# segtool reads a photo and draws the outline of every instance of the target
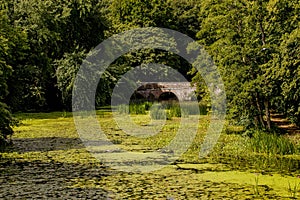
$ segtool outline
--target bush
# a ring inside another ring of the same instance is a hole
[[[129,107],[127,105],[123,104],[122,105],[118,105],[117,107],[117,111],[121,114],[129,114]]]
[[[154,103],[150,102],[146,101],[148,102],[144,102],[146,112],[147,111],[149,111],[151,107],[153,104]]]
[[[139,114],[146,114],[150,109],[150,116],[154,119],[166,119],[170,120],[174,117],[188,117],[189,115],[202,114],[207,114],[207,106],[201,105],[197,103],[191,102],[187,102],[180,104],[177,102],[171,102],[159,104],[157,103],[153,104],[152,102],[144,102],[142,103],[131,103],[129,106],[125,105],[119,105],[117,108],[118,112],[122,114],[122,113]],[[197,107],[195,106],[198,106],[200,113],[197,111]]]
[[[146,104],[138,103],[140,104],[130,104],[129,106],[124,104],[118,106],[117,109],[120,114],[146,114]]]
[[[206,115],[208,113],[208,109],[207,105],[203,104],[204,103],[192,102],[186,102],[181,104],[182,108],[182,109],[186,114],[191,115],[198,115],[196,114]],[[197,105],[198,107],[199,110],[197,110]]]
[[[138,104],[130,104],[129,108],[130,114],[146,114],[146,109],[145,104],[141,104],[142,103]]]
[[[156,120],[165,119],[166,119],[166,112],[164,108],[164,107],[159,104],[153,104],[152,108],[151,106],[150,114],[151,118]]]
[[[11,114],[7,108],[6,104],[0,102],[0,146],[4,146],[7,142],[7,136],[12,135],[13,133],[12,126],[16,124],[17,123],[16,120],[14,120]]]
[[[167,119],[172,119],[172,117],[181,117],[182,114],[180,105],[176,104],[176,105],[171,106],[167,112]]]

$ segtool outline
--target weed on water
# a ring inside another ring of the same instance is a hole
[[[299,190],[300,183],[298,182],[293,184],[293,186],[289,181],[288,184],[288,191],[290,195],[291,198],[295,199],[297,198],[297,194]]]
[[[31,190],[44,184],[37,185],[35,181],[42,181],[61,188],[61,184],[70,188],[90,188],[94,190],[101,188],[119,195],[118,199],[134,198],[165,199],[170,196],[180,200],[183,196],[187,199],[225,199],[229,198],[238,199],[268,198],[275,199],[281,199],[288,196],[294,199],[298,197],[300,186],[295,177],[299,172],[300,161],[297,151],[290,147],[286,140],[278,136],[264,136],[254,134],[250,137],[239,134],[230,134],[222,133],[215,148],[205,158],[200,158],[199,154],[210,123],[210,116],[201,115],[199,119],[189,113],[187,121],[199,120],[197,133],[189,149],[171,165],[153,173],[143,174],[137,174],[112,171],[107,172],[100,162],[96,159],[86,150],[77,133],[71,113],[30,113],[16,116],[21,120],[20,126],[14,128],[13,140],[15,149],[8,152],[0,153],[0,179],[13,181],[13,185],[3,184],[2,191],[9,191],[13,193],[17,187],[19,193],[26,194]],[[180,119],[176,117],[166,120],[161,129],[154,135],[144,138],[136,137],[125,132],[120,128],[114,119],[114,115],[106,110],[96,111],[101,129],[110,141],[127,151],[142,153],[157,152],[167,146],[175,138],[180,126]],[[155,104],[147,107],[145,103],[146,114],[134,114],[130,116],[135,123],[150,127],[149,119],[152,110],[155,114]],[[157,109],[157,118],[165,115],[172,107]],[[269,147],[263,147],[259,149],[258,145],[266,145],[267,141],[274,142],[274,151]],[[25,182],[29,186],[22,191]],[[254,176],[253,172],[258,172],[259,176]],[[263,140],[260,144],[258,140]],[[45,185],[48,189],[50,185]]]
[[[254,191],[255,195],[258,196],[259,196],[259,190],[258,185],[259,177],[258,176],[260,175],[256,174],[255,178]]]

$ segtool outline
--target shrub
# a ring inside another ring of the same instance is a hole
[[[129,108],[130,114],[146,114],[146,109],[145,104],[141,103],[137,104],[130,104]]]
[[[121,114],[129,114],[129,107],[127,105],[123,104],[117,106],[117,111]]]
[[[172,119],[172,117],[181,117],[182,112],[181,111],[181,107],[177,104],[172,106],[171,106],[167,112],[167,119]]]
[[[7,108],[6,104],[0,102],[0,146],[5,146],[7,142],[7,136],[12,135],[13,133],[12,126],[15,125],[16,125],[17,121],[14,119],[13,118],[11,114]]]
[[[145,104],[138,103],[140,104],[130,104],[129,106],[124,104],[118,105],[117,109],[120,114],[146,114],[146,108]]]
[[[166,112],[164,108],[164,107],[159,104],[153,104],[152,108],[151,106],[150,115],[152,119],[155,119],[157,120],[162,119],[166,119]]]
[[[151,107],[153,104],[154,103],[150,102],[146,101],[148,102],[144,102],[146,112],[147,111],[149,111]]]
[[[191,102],[187,102],[179,104],[178,102],[169,102],[160,104],[156,103],[154,104],[151,102],[145,102],[141,103],[132,103],[128,106],[123,104],[118,106],[117,107],[118,112],[122,114],[122,113],[141,114],[146,114],[150,109],[150,116],[154,119],[166,119],[170,120],[174,117],[188,117],[189,115],[202,114],[207,114],[207,108],[205,105],[201,105],[197,103]],[[198,106],[200,113],[197,111],[197,107],[195,106]]]
[[[206,115],[208,113],[208,109],[207,105],[203,104],[204,103],[192,102],[183,102],[185,103],[181,103],[182,109],[187,115],[198,115],[196,114]],[[198,106],[198,111],[197,109]]]

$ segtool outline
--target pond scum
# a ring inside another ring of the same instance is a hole
[[[173,163],[159,170],[148,173],[129,173],[116,171],[96,160],[85,148],[78,136],[71,113],[54,112],[54,113],[27,113],[15,115],[20,121],[20,125],[14,128],[15,133],[12,138],[13,144],[11,148],[3,150],[0,155],[0,199],[35,199],[39,198],[48,199],[295,199],[300,197],[300,165],[299,147],[291,140],[283,136],[271,135],[254,131],[249,135],[237,134],[227,130],[223,131],[217,144],[211,153],[204,158],[199,159],[198,154],[209,123],[208,113],[201,113],[198,132],[188,151]],[[117,125],[110,111],[102,110],[97,111],[99,123],[109,139],[128,151],[146,152],[158,150],[169,143],[175,135],[178,128],[178,114],[175,108],[170,108],[163,114],[151,114],[146,105],[145,109],[131,107],[131,117],[135,123],[142,125],[149,123],[149,119],[154,116],[158,118],[166,113],[167,121],[159,134],[146,138],[138,138],[125,134]],[[193,118],[193,114],[186,111],[182,117]],[[115,112],[127,112],[124,107],[118,107]]]

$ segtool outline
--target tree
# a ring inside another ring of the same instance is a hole
[[[280,83],[275,75],[276,66],[281,62],[279,47],[281,43],[281,37],[285,34],[291,32],[290,28],[277,26],[284,23],[285,19],[289,19],[290,15],[287,11],[292,13],[296,11],[292,3],[285,1],[245,1],[222,0],[218,1],[206,1],[202,3],[200,15],[203,19],[200,30],[197,35],[201,43],[205,44],[208,50],[212,55],[222,74],[226,85],[227,96],[229,101],[229,115],[237,120],[245,119],[248,125],[258,128],[262,128],[271,129],[270,111],[273,103],[279,100],[281,95],[280,90]],[[282,5],[286,6],[282,9]]]
[[[71,108],[71,96],[75,77],[83,60],[86,56],[86,54],[104,40],[104,33],[107,29],[108,23],[106,19],[105,10],[107,6],[106,2],[100,2],[96,0],[92,0],[87,2],[73,0],[67,3],[67,4],[64,8],[66,14],[64,19],[61,23],[59,33],[61,37],[60,46],[62,49],[62,56],[57,56],[52,65],[55,70],[55,76],[57,79],[57,84],[58,88],[61,93],[63,108],[70,110]],[[101,93],[98,93],[101,97],[97,96],[97,104],[103,101],[107,103],[107,99],[103,97],[108,92],[105,92],[107,88],[107,84],[101,84]]]
[[[149,27],[156,27],[167,28],[191,35],[194,37],[197,31],[198,25],[197,13],[198,7],[195,3],[197,1],[160,1],[154,0],[148,1],[128,0],[122,1],[117,0],[112,1],[108,9],[110,11],[107,15],[111,25],[109,31],[107,32],[107,36],[136,28]],[[119,66],[120,70],[115,78],[118,79],[122,73],[142,64],[153,63],[160,63],[171,67],[175,69],[185,76],[189,81],[193,77],[187,73],[192,67],[188,62],[175,54],[168,52],[155,49],[144,49],[138,51],[127,53],[129,54],[124,55],[114,63],[114,66]],[[170,43],[170,41],[165,41]]]
[[[280,77],[286,77],[282,81],[282,86],[281,84],[284,106],[284,112],[290,117],[291,121],[299,125],[300,123],[300,56],[299,58],[300,46],[299,42],[300,40],[300,31],[299,27],[290,33],[291,34],[286,35],[282,43],[281,48],[283,56],[282,69],[278,72]]]
[[[12,69],[6,62],[7,57],[9,52],[10,44],[9,45],[10,28],[8,25],[8,19],[6,9],[5,11],[5,5],[0,5],[4,7],[4,9],[0,9],[0,146],[1,146],[6,143],[7,136],[13,134],[12,125],[14,125],[14,121],[10,112],[7,106],[4,102],[4,100],[8,93],[7,82],[8,79],[11,75]]]
[[[27,1],[21,1],[17,3],[9,1],[6,2],[8,20],[8,24],[14,31],[11,38],[11,48],[9,54],[10,59],[7,59],[7,63],[12,67],[12,78],[7,81],[9,93],[5,100],[13,111],[29,111],[52,110],[57,110],[62,108],[61,94],[57,86],[56,70],[57,64],[56,60],[62,59],[76,51],[77,48],[87,51],[98,44],[103,38],[103,32],[106,26],[101,14],[102,10],[102,3],[96,0],[86,1],[80,1],[76,0],[68,1],[62,0],[58,1],[48,0],[44,1],[32,0]]]

